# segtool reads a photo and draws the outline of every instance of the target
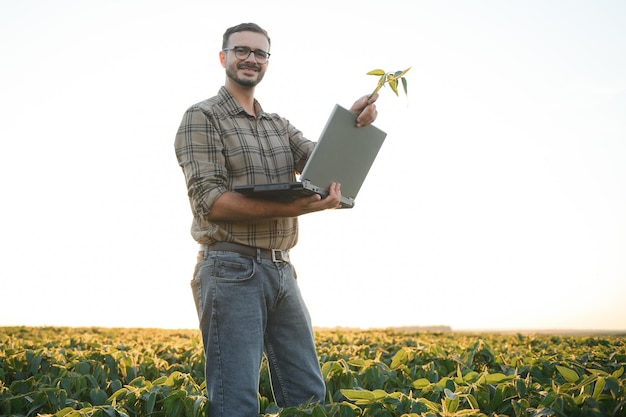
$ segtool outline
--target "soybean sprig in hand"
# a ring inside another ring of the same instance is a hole
[[[403,71],[387,72],[381,69],[376,69],[368,72],[367,75],[374,75],[380,77],[377,85],[374,91],[368,96],[371,97],[379,91],[385,84],[389,84],[390,87],[397,96],[399,96],[398,89],[398,81],[402,82],[402,85],[405,95],[408,95],[407,85],[407,81],[404,75],[412,68],[410,67]]]

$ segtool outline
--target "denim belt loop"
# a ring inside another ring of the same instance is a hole
[[[261,250],[260,248],[256,248],[257,256],[256,255],[257,262],[261,262],[262,260],[262,255]]]

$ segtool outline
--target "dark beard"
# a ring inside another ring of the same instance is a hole
[[[259,70],[257,80],[242,79],[237,76],[235,72],[231,71],[230,69],[226,69],[226,75],[232,80],[238,84],[245,87],[254,87],[263,79],[263,75]],[[244,68],[250,68],[259,69],[251,66],[240,65],[237,69]]]

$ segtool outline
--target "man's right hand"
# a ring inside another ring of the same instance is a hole
[[[297,211],[303,214],[341,207],[341,193],[340,189],[341,185],[338,183],[332,183],[329,188],[329,193],[323,200],[320,195],[316,194],[311,196],[304,197],[294,200],[291,204],[295,206]]]

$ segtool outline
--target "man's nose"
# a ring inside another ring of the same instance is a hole
[[[251,51],[248,55],[248,56],[245,61],[247,62],[251,62],[256,63],[256,58],[254,52],[255,51]]]

